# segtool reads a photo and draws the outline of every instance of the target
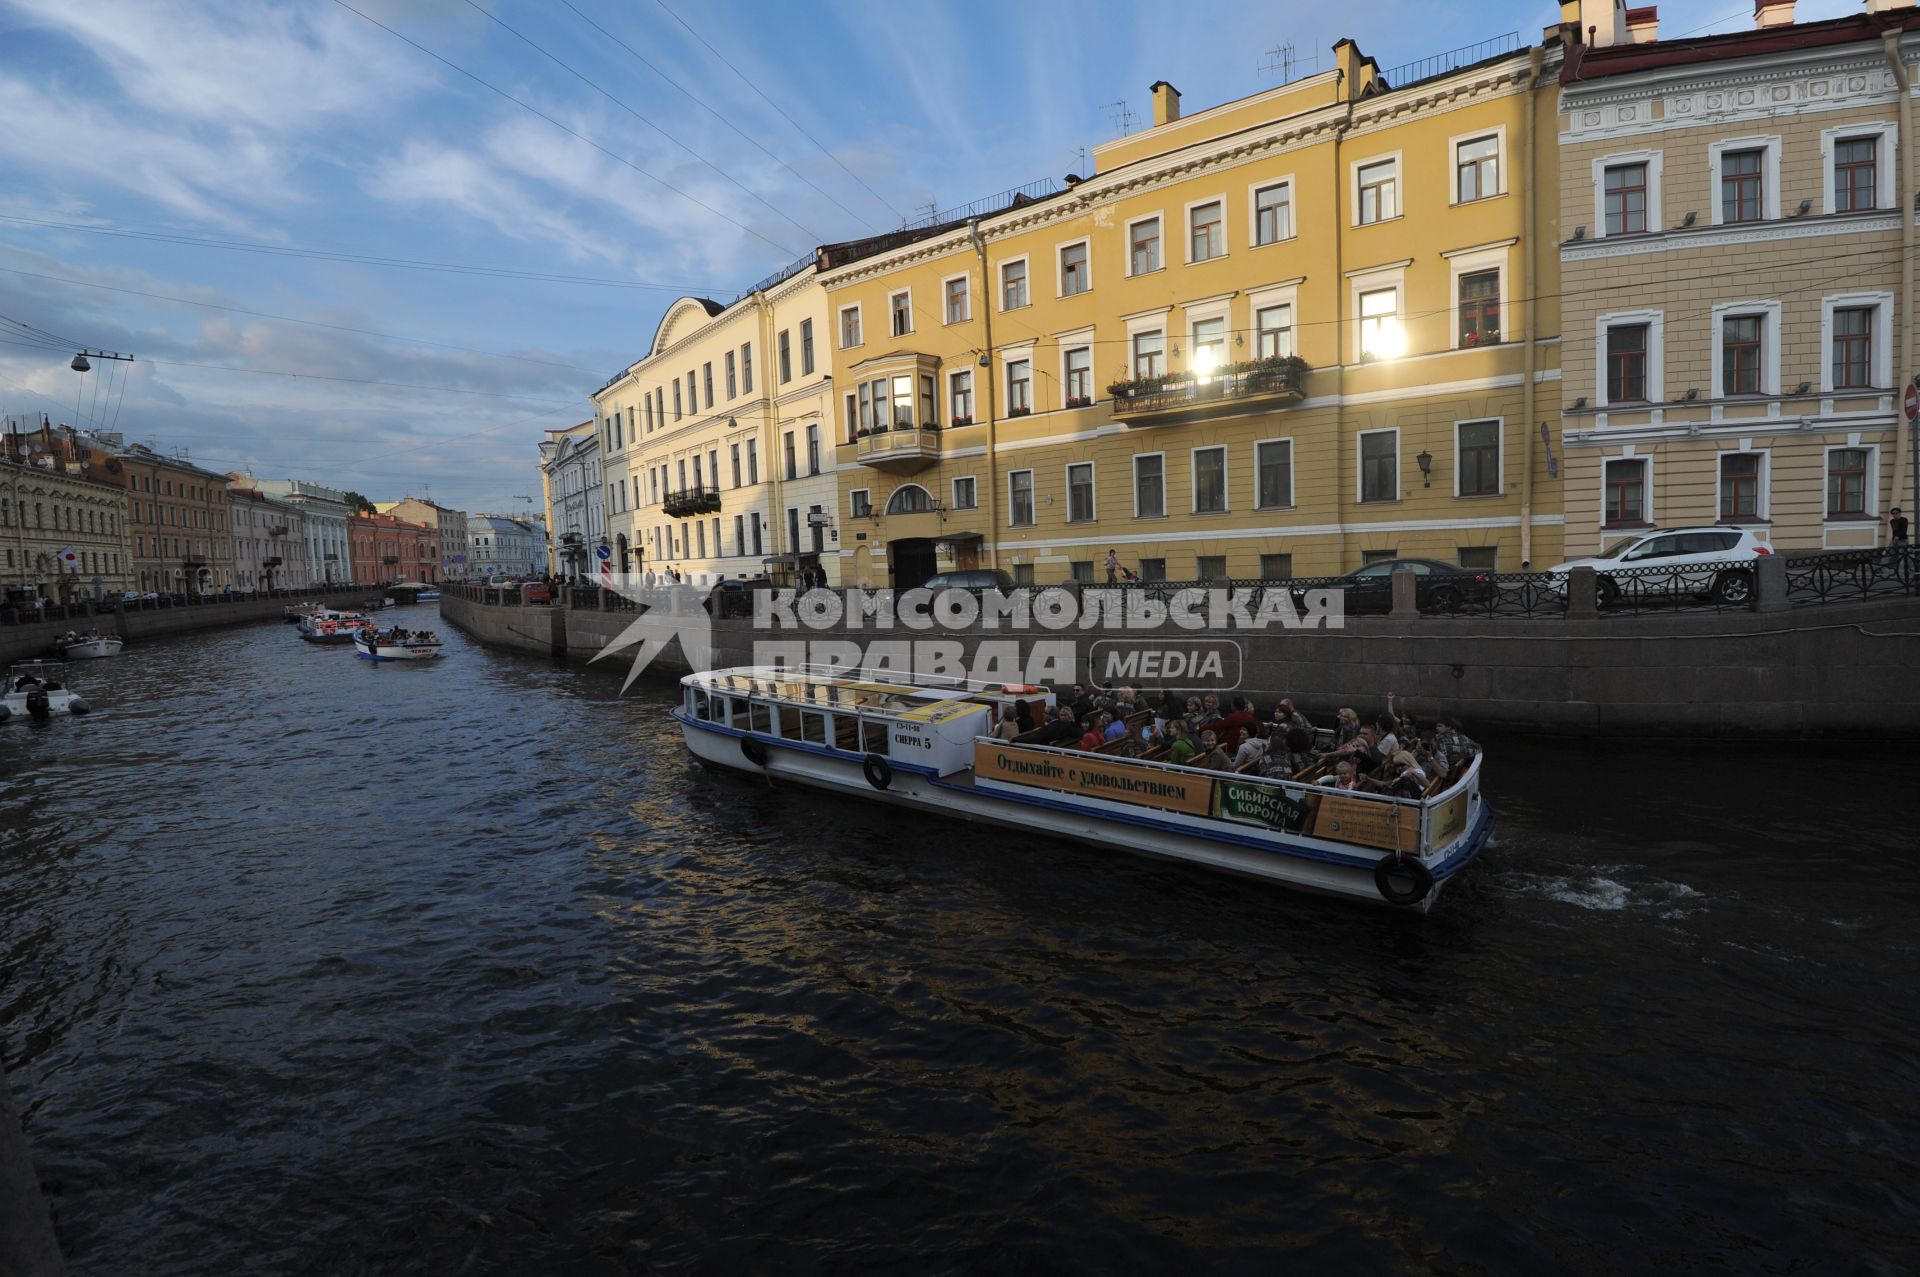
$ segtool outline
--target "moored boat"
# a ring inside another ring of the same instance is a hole
[[[103,636],[94,631],[81,636],[69,630],[58,645],[63,658],[67,660],[86,659],[101,659],[116,656],[122,649],[124,641],[115,635]]]
[[[384,629],[365,627],[356,633],[354,640],[357,654],[364,658],[377,661],[429,660],[441,656],[441,643],[432,632],[395,627]]]
[[[352,642],[357,632],[368,624],[367,616],[357,611],[337,611],[323,607],[311,610],[298,618],[299,635],[310,642],[326,644],[344,644]]]
[[[1045,720],[1054,697],[1036,689],[867,675],[860,671],[741,667],[685,676],[682,703],[672,712],[692,753],[705,762],[922,810],[1181,861],[1304,890],[1426,912],[1445,885],[1477,856],[1491,835],[1495,815],[1478,790],[1482,758],[1477,754],[1416,798],[1333,788],[1307,781],[1210,770],[1148,758],[1004,741],[989,734],[1003,707],[1024,701],[1036,724]]]
[[[0,724],[17,718],[44,722],[57,715],[85,715],[92,708],[83,698],[66,686],[62,661],[35,660],[14,663],[0,692]]]

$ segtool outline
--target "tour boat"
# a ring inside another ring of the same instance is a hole
[[[414,596],[415,602],[420,602],[437,601],[441,599],[441,593],[436,590],[429,589],[418,591]]]
[[[83,636],[70,634],[62,639],[59,645],[63,658],[67,660],[86,659],[101,659],[116,656],[122,649],[124,641],[116,636],[102,636],[95,632]]]
[[[683,701],[672,712],[692,753],[704,762],[926,811],[1185,862],[1309,891],[1424,911],[1486,845],[1496,817],[1481,795],[1479,754],[1417,800],[1117,755],[1003,741],[989,734],[1004,707],[1024,700],[1035,724],[1046,721],[1054,697],[1040,689],[809,667],[738,667],[683,677]]]
[[[384,630],[368,627],[360,630],[354,637],[356,651],[361,657],[376,661],[437,659],[441,654],[441,643],[432,632],[392,628]]]
[[[0,724],[18,718],[44,722],[58,714],[83,715],[91,711],[90,705],[64,684],[64,664],[53,660],[34,660],[15,663],[0,690]]]
[[[367,619],[362,613],[353,611],[337,611],[320,606],[298,617],[299,636],[311,642],[327,644],[343,644],[352,642],[359,630],[367,625]]]

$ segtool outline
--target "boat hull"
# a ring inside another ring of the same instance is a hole
[[[116,656],[123,648],[123,641],[117,638],[103,638],[67,645],[62,648],[63,658],[67,660],[90,659],[102,659]]]
[[[437,644],[412,645],[398,644],[369,644],[360,640],[355,640],[356,653],[362,658],[374,661],[418,661],[435,659],[441,656],[441,647]]]
[[[1076,806],[1039,793],[1024,795],[1004,788],[980,789],[895,762],[889,788],[877,789],[865,777],[862,757],[821,747],[702,722],[677,709],[673,711],[690,751],[705,763],[749,773],[763,774],[821,789],[971,821],[982,822],[1200,866],[1299,890],[1423,914],[1433,907],[1449,879],[1479,854],[1492,830],[1493,810],[1483,803],[1472,830],[1432,871],[1434,886],[1417,905],[1394,905],[1383,899],[1374,881],[1374,867],[1384,854],[1344,855],[1336,859],[1303,848],[1297,855],[1271,846],[1238,845],[1224,838],[1188,832],[1195,824],[1173,813],[1109,810],[1104,806]],[[766,751],[764,767],[749,761],[741,748],[748,735]]]

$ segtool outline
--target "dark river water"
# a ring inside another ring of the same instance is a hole
[[[1084,848],[950,825],[699,768],[664,714],[671,692],[449,639],[435,667],[376,666],[261,624],[147,645],[73,671],[93,718],[0,728],[0,1046],[69,1259],[78,1273],[1064,1272],[1911,1272],[1920,1262],[1920,1106],[1913,763],[1905,750],[1852,759],[1805,747],[1735,753],[1494,741],[1486,788],[1503,815],[1495,845],[1424,921]]]

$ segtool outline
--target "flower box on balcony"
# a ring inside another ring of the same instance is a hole
[[[961,415],[953,418],[949,424],[953,427],[959,427],[974,425],[973,419],[970,415]]]
[[[1016,418],[1031,415],[1032,409],[1029,407],[1010,408],[1007,414],[1008,418]]]
[[[1072,409],[1090,407],[1093,401],[1090,396],[1078,396],[1065,399],[1065,408]]]

